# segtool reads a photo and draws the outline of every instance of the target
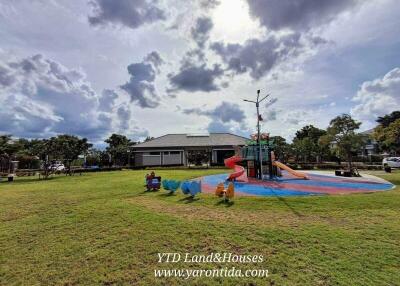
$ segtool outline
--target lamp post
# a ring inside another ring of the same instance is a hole
[[[127,150],[128,156],[128,168],[130,168],[130,156],[131,150],[129,149]]]
[[[261,146],[260,129],[260,121],[259,104],[267,98],[269,97],[269,94],[268,94],[260,100],[259,98],[260,96],[260,90],[257,90],[257,97],[256,101],[255,101],[244,99],[244,101],[253,103],[256,105],[257,115],[257,144],[259,148],[259,179],[262,179],[262,159],[263,161],[262,154]],[[270,177],[272,180],[272,168],[270,168]],[[269,156],[270,158],[270,153]]]

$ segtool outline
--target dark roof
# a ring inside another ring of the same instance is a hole
[[[133,149],[141,148],[172,147],[186,147],[209,146],[232,146],[245,145],[245,143],[248,139],[244,137],[228,133],[212,133],[203,135],[197,134],[169,134],[159,137],[153,139],[149,141],[145,142],[132,146]]]
[[[373,129],[366,130],[362,132],[360,132],[360,134],[369,135],[371,135],[374,131],[375,128],[371,128]]]

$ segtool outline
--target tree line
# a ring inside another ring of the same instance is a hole
[[[400,111],[395,111],[390,114],[376,118],[377,125],[371,134],[363,134],[358,132],[362,122],[358,122],[347,114],[343,114],[331,120],[327,129],[320,129],[312,125],[305,126],[296,132],[295,136],[291,144],[288,144],[285,139],[279,136],[271,137],[274,143],[275,153],[278,158],[283,161],[288,161],[291,159],[296,162],[309,163],[327,161],[347,162],[349,170],[353,168],[353,158],[359,155],[366,155],[361,153],[366,145],[373,143],[376,153],[386,153],[395,156],[400,154]]]
[[[11,135],[0,135],[0,156],[19,161],[19,168],[24,169],[30,169],[39,168],[41,161],[57,161],[73,163],[79,159],[79,164],[90,166],[96,165],[101,167],[117,165],[124,166],[129,164],[130,156],[130,147],[140,142],[133,141],[123,135],[117,134],[113,134],[103,142],[108,143],[104,151],[94,148],[92,143],[89,143],[87,138],[81,138],[77,136],[65,134],[61,134],[47,139],[24,139],[26,138],[13,139]],[[148,136],[145,141],[151,140],[153,138]]]
[[[400,155],[400,111],[395,111],[390,114],[380,117],[376,120],[377,126],[371,136],[360,134],[358,131],[361,124],[347,114],[343,114],[331,120],[327,129],[321,129],[311,125],[305,126],[296,132],[292,143],[288,144],[283,137],[277,136],[271,137],[274,143],[274,148],[277,158],[282,161],[291,161],[306,163],[328,161],[346,161],[349,168],[352,168],[353,158],[358,155],[365,145],[373,139],[376,143],[377,152],[386,152],[393,155]],[[19,161],[19,168],[36,168],[39,161],[59,160],[71,162],[81,157],[81,163],[90,166],[122,166],[131,165],[134,157],[130,152],[132,146],[139,143],[119,134],[113,134],[104,141],[108,146],[103,150],[95,149],[88,139],[66,134],[62,134],[48,139],[27,139],[23,138],[13,139],[11,135],[0,135],[0,156],[12,158]],[[154,138],[147,137],[145,142]]]

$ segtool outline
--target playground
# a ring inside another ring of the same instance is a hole
[[[173,265],[157,264],[157,253],[174,251],[201,254],[224,251],[233,253],[263,255],[266,261],[259,266],[267,267],[270,274],[268,278],[222,278],[195,278],[185,281],[187,285],[231,285],[235,284],[260,285],[396,285],[400,278],[399,273],[400,195],[399,188],[383,192],[314,196],[236,196],[231,204],[225,204],[213,194],[198,193],[194,200],[188,200],[186,195],[179,191],[172,195],[162,189],[158,191],[146,191],[143,183],[146,170],[86,173],[81,176],[55,176],[45,181],[30,177],[19,178],[12,183],[0,182],[0,246],[2,250],[0,273],[0,285],[16,284],[29,285],[46,284],[61,285],[181,285],[183,280],[179,278],[154,278],[154,268],[195,268],[200,265],[180,263]],[[229,169],[210,170],[156,170],[156,175],[182,182],[188,180],[218,176],[225,179]],[[379,171],[370,173],[400,186],[400,174],[397,170],[389,174]],[[202,266],[211,269],[217,265],[209,263]],[[232,263],[223,266],[231,267],[239,265]],[[242,267],[256,267],[251,264]]]
[[[231,199],[236,195],[275,196],[299,196],[322,195],[343,195],[347,194],[376,192],[389,190],[395,187],[392,183],[372,175],[363,175],[357,174],[357,177],[347,177],[337,176],[337,172],[329,171],[296,171],[284,164],[278,161],[274,154],[274,142],[269,140],[269,134],[263,133],[258,137],[257,133],[252,136],[253,140],[249,140],[247,145],[237,150],[237,154],[229,158],[225,159],[225,166],[233,170],[231,173],[206,176],[197,179],[201,184],[201,188],[202,192],[219,194],[219,190],[223,185],[225,190],[230,183],[231,194]]]
[[[295,177],[286,172],[280,177],[272,181],[266,180],[262,181],[250,178],[247,182],[235,182],[234,185],[236,195],[275,196],[298,196],[321,195],[341,195],[359,193],[366,193],[390,190],[395,186],[387,181],[373,176],[369,176],[361,178],[342,178],[331,175],[332,171],[328,172],[307,172],[308,180],[302,180]],[[203,192],[209,193],[213,193],[218,184],[226,179],[230,175],[224,174],[206,176],[201,178]]]

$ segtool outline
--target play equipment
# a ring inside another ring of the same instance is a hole
[[[159,176],[155,176],[155,173],[153,172],[152,171],[150,175],[147,174],[145,178],[146,182],[147,191],[154,190],[152,191],[159,190],[161,186],[161,177]]]
[[[297,177],[304,179],[308,179],[308,176],[306,174],[299,172],[298,172],[294,170],[282,163],[278,161],[273,161],[272,164],[277,167],[281,169],[285,170],[294,176]]]
[[[271,177],[277,177],[281,176],[280,170],[284,170],[296,177],[304,179],[309,179],[304,173],[298,172],[294,170],[282,163],[276,160],[273,150],[274,148],[274,144],[273,140],[263,140],[269,137],[264,134],[262,134],[261,140],[257,142],[256,140],[252,140],[248,141],[246,146],[241,149],[241,155],[242,160],[247,162],[247,176],[256,178],[261,177],[265,178],[264,174],[270,175],[269,173],[272,172]],[[259,176],[261,161],[262,163],[262,176]],[[268,168],[268,163],[271,163],[272,167]],[[271,154],[271,159],[269,155],[269,154]],[[252,138],[254,139],[254,135]]]
[[[219,183],[216,188],[215,193],[216,196],[225,198],[224,199],[224,201],[228,201],[234,197],[234,185],[231,181],[228,185],[229,186],[225,189],[224,183]]]
[[[259,169],[260,161],[264,162],[262,170],[263,175],[272,171],[272,177],[282,176],[280,170],[284,170],[296,177],[304,179],[308,179],[306,174],[296,171],[275,159],[275,156],[273,150],[273,142],[265,141],[267,135],[263,134],[262,140],[259,142],[252,140],[247,142],[247,145],[241,148],[241,156],[237,155],[231,157],[224,160],[225,166],[234,170],[230,175],[229,173],[227,180],[229,181],[248,182],[248,177],[259,178]],[[243,161],[247,163],[247,172],[244,167],[237,164],[237,163]],[[270,159],[272,166],[271,170],[267,167]],[[271,154],[271,158],[269,158],[269,154]]]
[[[229,168],[234,169],[234,172],[229,175],[227,179],[231,181],[234,180],[241,182],[248,182],[247,174],[246,173],[245,168],[235,163],[239,162],[243,160],[240,156],[232,156],[232,157],[225,159],[224,162],[225,166]]]
[[[181,182],[180,181],[172,180],[163,180],[162,183],[164,189],[169,191],[170,195],[171,194],[175,193],[177,189],[178,189],[181,184]]]
[[[195,195],[201,192],[201,181],[184,181],[181,185],[181,189],[184,195],[189,195],[189,193],[192,198],[196,196]]]

